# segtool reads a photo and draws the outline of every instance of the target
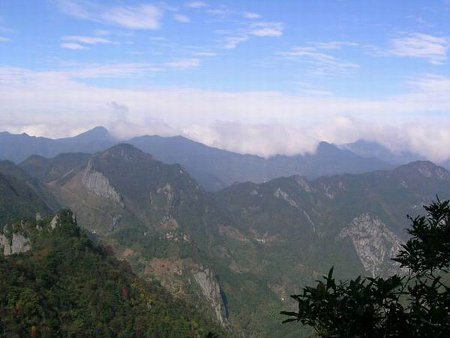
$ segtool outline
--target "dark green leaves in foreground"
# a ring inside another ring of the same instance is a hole
[[[308,286],[304,288],[302,293],[291,297],[298,302],[298,311],[294,312],[283,311],[280,313],[288,317],[283,323],[295,321],[312,327],[318,336],[325,337],[450,337],[450,289],[447,283],[450,265],[450,201],[437,201],[425,207],[427,215],[414,218],[409,217],[413,226],[407,231],[412,237],[403,247],[395,259],[401,266],[406,274],[401,276],[395,275],[388,278],[364,278],[360,276],[353,280],[337,282],[333,276],[333,267],[315,287]]]

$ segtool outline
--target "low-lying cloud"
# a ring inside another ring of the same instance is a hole
[[[322,140],[339,144],[351,142],[361,138],[377,141],[394,150],[410,149],[436,161],[441,161],[450,158],[450,123],[448,116],[450,109],[450,77],[427,75],[411,80],[409,92],[377,100],[369,100],[327,95],[289,95],[274,91],[236,92],[213,91],[188,88],[152,88],[124,89],[100,87],[79,82],[71,72],[38,72],[25,69],[2,67],[0,71],[0,124],[2,130],[54,137],[73,135],[97,125],[103,125],[122,138],[143,134],[175,135],[180,134],[213,146],[234,151],[269,156],[276,154],[295,154],[313,151],[318,142]]]

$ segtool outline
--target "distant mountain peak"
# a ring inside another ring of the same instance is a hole
[[[450,172],[443,168],[437,165],[430,161],[415,161],[399,167],[395,170],[399,173],[419,174],[424,177],[429,178],[436,178],[445,180],[450,182]]]
[[[328,142],[322,141],[318,144],[318,145],[316,149],[316,154],[327,153],[333,152],[332,153],[338,152],[342,152],[344,150],[342,150],[337,146],[334,144]]]
[[[360,139],[354,142],[342,145],[343,148],[351,151],[359,156],[368,158],[372,157],[377,158],[386,162],[397,165],[404,164],[419,160],[424,160],[425,158],[420,155],[406,150],[400,151],[395,151],[391,150],[384,145],[375,141],[363,139]]]
[[[131,160],[135,159],[142,158],[152,159],[152,155],[145,153],[141,150],[130,144],[126,143],[120,143],[102,152],[100,156],[103,158],[118,158],[127,160]]]
[[[80,139],[97,139],[102,138],[111,139],[113,138],[109,132],[105,127],[101,126],[98,126],[76,136],[75,137],[75,138]]]
[[[85,133],[89,133],[94,134],[92,133],[99,134],[109,134],[109,132],[105,127],[101,126],[97,126],[93,128],[85,132]]]

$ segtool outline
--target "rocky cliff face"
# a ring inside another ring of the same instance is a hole
[[[202,292],[208,303],[210,303],[212,309],[213,309],[217,319],[223,326],[226,326],[227,322],[228,313],[227,308],[222,295],[223,295],[220,285],[217,279],[209,268],[205,268],[193,274],[195,280],[200,287]]]
[[[0,232],[0,252],[3,251],[3,255],[7,256],[28,251],[31,249],[31,243],[29,238],[25,234],[23,230],[23,224],[22,222],[19,228],[14,228],[10,226],[6,225]]]
[[[392,232],[388,228],[382,221],[369,215],[370,214],[363,214],[358,217],[354,218],[349,226],[343,229],[339,235],[340,238],[350,238],[357,254],[365,270],[373,276],[389,273],[395,271],[394,263],[390,261],[393,256],[394,258],[401,247],[401,240]]]
[[[123,205],[120,195],[110,183],[107,177],[105,177],[102,173],[97,171],[93,168],[92,161],[89,162],[82,175],[82,182],[88,190],[101,197],[113,200],[119,204]]]
[[[8,256],[13,254],[22,253],[30,250],[31,246],[29,238],[26,237],[19,233],[13,233],[11,239],[1,233],[0,238],[0,249],[3,248],[3,255]]]

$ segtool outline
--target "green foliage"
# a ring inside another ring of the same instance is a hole
[[[35,191],[25,182],[20,180],[15,177],[8,175],[3,175],[0,167],[0,225],[4,225],[5,223],[17,221],[21,217],[35,217],[35,214],[39,212],[44,215],[48,213],[49,209],[41,197],[37,195]]]
[[[49,226],[49,221],[21,223],[16,229],[21,227],[21,231],[32,239],[32,250],[25,253],[5,257],[0,255],[0,337],[188,337],[203,337],[212,329],[222,334],[222,330],[199,315],[196,310],[183,302],[175,299],[157,284],[145,282],[135,276],[127,264],[116,259],[100,246],[95,245],[77,225],[73,215],[68,209],[59,213],[58,225],[53,229]]]
[[[282,323],[296,321],[314,328],[319,337],[450,337],[450,288],[445,281],[450,268],[450,201],[442,202],[438,200],[425,208],[427,215],[414,218],[409,217],[413,225],[407,232],[412,236],[403,247],[395,259],[407,273],[403,276],[395,275],[388,278],[364,278],[360,276],[353,280],[336,282],[333,276],[333,269],[314,287],[306,286],[301,294],[291,296],[298,302],[298,311],[282,311],[281,314],[290,317]]]
[[[437,203],[434,203],[429,206],[424,206],[428,216],[419,216],[414,219],[409,217],[413,224],[413,227],[407,231],[412,237],[403,247],[403,249],[395,260],[405,267],[409,268],[415,273],[419,273],[423,272],[431,274],[435,269],[441,270],[447,273],[449,272],[450,262],[450,201],[446,201],[442,202],[438,199]]]

